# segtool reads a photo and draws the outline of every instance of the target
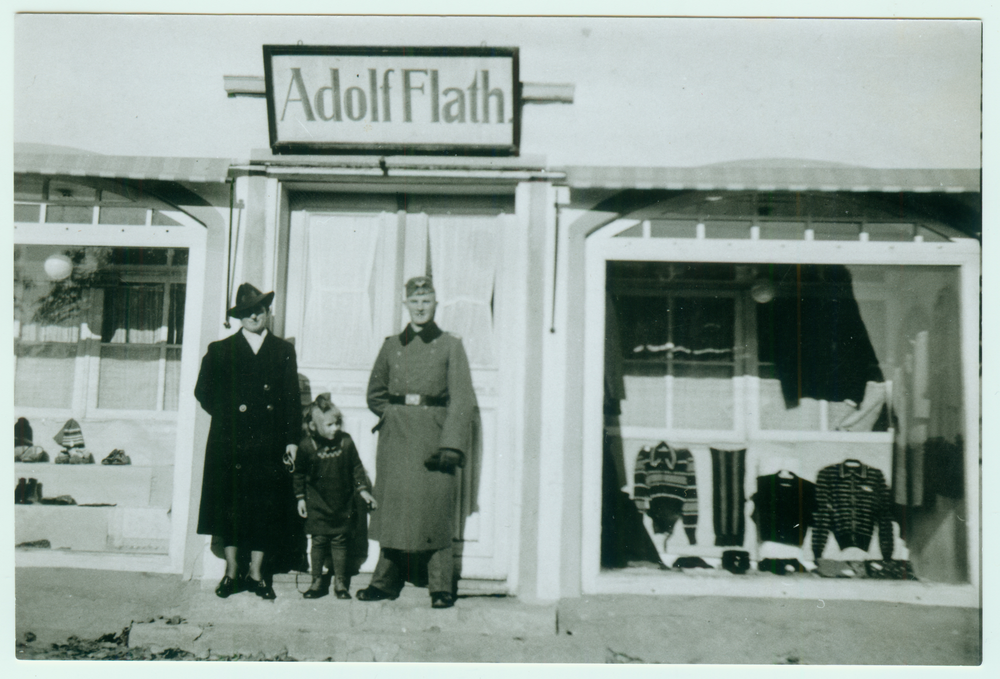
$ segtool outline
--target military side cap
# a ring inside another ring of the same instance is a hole
[[[426,294],[435,292],[431,277],[427,276],[416,276],[407,281],[405,285],[406,297],[410,297],[416,294]]]
[[[244,283],[239,286],[236,297],[236,302],[234,306],[228,310],[228,316],[239,319],[248,315],[250,311],[259,306],[269,307],[274,297],[274,292],[264,293],[249,283]]]

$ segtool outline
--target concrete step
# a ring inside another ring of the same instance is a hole
[[[556,604],[529,605],[512,597],[484,595],[460,595],[454,608],[433,610],[427,590],[407,586],[395,601],[363,602],[356,600],[339,600],[331,595],[317,600],[305,600],[293,582],[277,579],[274,586],[278,598],[268,602],[244,592],[222,600],[207,588],[189,602],[182,620],[169,618],[133,623],[128,645],[162,648],[178,648],[200,655],[263,654],[268,657],[285,652],[298,659],[325,660],[434,660],[435,639],[446,639],[452,654],[457,643],[465,657],[478,657],[483,662],[523,657],[535,641],[556,638]],[[307,586],[308,576],[299,582],[301,591]],[[565,658],[580,657],[576,649]],[[361,588],[358,583],[352,586],[352,595]]]
[[[616,655],[597,640],[553,635],[531,637],[515,631],[492,634],[459,633],[436,630],[387,633],[328,631],[315,629],[277,630],[272,627],[226,623],[204,627],[190,624],[168,625],[162,621],[133,625],[129,638],[129,647],[147,647],[158,653],[175,647],[204,659],[237,655],[266,658],[285,655],[300,661],[381,662],[459,662],[492,663],[500,662],[531,663],[541,662],[580,663],[622,662],[609,656]]]

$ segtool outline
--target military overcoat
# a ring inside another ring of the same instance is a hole
[[[381,348],[370,377],[367,394],[368,406],[379,417],[374,494],[379,508],[372,514],[369,535],[380,543],[380,547],[408,551],[438,550],[450,546],[455,535],[458,492],[458,474],[427,470],[425,459],[440,448],[458,449],[468,456],[476,401],[467,357],[460,339],[430,323],[418,334],[409,325],[401,334],[388,337]],[[395,403],[408,395],[415,401],[420,396],[433,405],[410,405]]]
[[[296,530],[301,531],[294,521],[294,496],[291,486],[291,477],[281,460],[287,444],[298,443],[301,433],[301,409],[295,351],[291,344],[268,333],[256,355],[240,331],[231,336],[210,344],[202,363],[195,390],[196,399],[212,417],[206,449],[197,533],[235,538],[237,544],[267,552],[286,547]]]

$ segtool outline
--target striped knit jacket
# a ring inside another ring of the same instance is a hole
[[[688,449],[673,449],[665,442],[661,442],[655,448],[643,447],[637,455],[634,477],[634,499],[638,509],[647,513],[654,521],[654,533],[671,533],[674,523],[679,516],[682,520],[691,545],[695,543],[695,530],[698,518],[697,489],[694,458]]]
[[[822,556],[828,533],[831,529],[841,550],[852,546],[868,551],[875,524],[878,526],[880,549],[884,559],[891,559],[893,550],[893,538],[889,493],[882,471],[854,460],[846,461],[823,468],[818,474],[816,486],[817,509],[814,518],[812,545],[814,556],[818,559]]]

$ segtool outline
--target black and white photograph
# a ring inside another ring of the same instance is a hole
[[[10,371],[15,447],[12,582],[16,669],[31,674],[53,660],[281,661],[354,663],[439,663],[589,665],[978,667],[983,663],[984,426],[983,258],[984,22],[981,17],[557,16],[56,13],[13,13],[13,359]]]

